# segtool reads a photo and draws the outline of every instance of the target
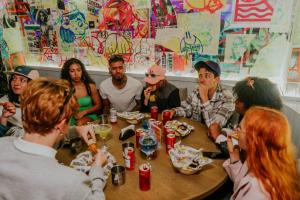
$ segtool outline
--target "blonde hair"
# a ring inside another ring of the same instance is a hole
[[[65,118],[68,122],[70,118],[78,108],[78,105],[74,95],[69,93],[71,93],[71,88],[69,82],[65,80],[48,79],[44,78],[33,80],[29,83],[24,91],[21,95],[21,106],[23,126],[27,133],[38,133],[44,135],[50,132],[54,127],[59,122]]]
[[[273,109],[262,107],[254,106],[247,111],[242,122],[244,124],[247,141],[247,163],[249,168],[249,172],[253,173],[256,178],[262,183],[265,189],[270,195],[273,200],[289,199],[290,200],[295,199],[295,200],[300,198],[299,187],[299,174],[297,173],[296,158],[294,151],[294,147],[291,141],[291,132],[287,118],[280,112]]]

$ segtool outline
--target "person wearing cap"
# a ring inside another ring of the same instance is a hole
[[[103,81],[99,86],[100,90],[100,94],[103,100],[103,111],[105,114],[109,113],[110,108],[115,108],[119,112],[140,110],[141,104],[140,100],[143,87],[141,82],[129,76],[125,75],[125,71],[124,60],[121,56],[117,55],[112,55],[109,60],[109,72],[111,77]]]
[[[9,80],[9,91],[8,95],[3,96],[0,100],[0,105],[1,103],[0,110],[1,115],[0,118],[0,136],[7,135],[13,135],[17,136],[22,134],[23,132],[20,105],[19,96],[24,90],[27,86],[28,82],[35,79],[39,78],[39,72],[31,67],[25,66],[18,66],[12,71],[5,71],[6,74],[10,75]]]
[[[171,110],[171,115],[187,117],[200,122],[205,123],[208,128],[208,132],[210,136],[214,139],[220,134],[222,128],[226,123],[233,113],[234,109],[234,99],[232,93],[228,90],[222,87],[220,83],[220,79],[221,71],[218,63],[211,61],[198,61],[194,67],[198,73],[198,84],[196,88],[188,96],[187,100],[182,102],[180,107]]]
[[[161,67],[157,65],[152,65],[148,70],[144,79],[146,83],[146,87],[144,89],[142,93],[141,99],[142,105],[141,111],[144,112],[150,112],[151,105],[152,106],[157,106],[159,112],[164,111],[162,110],[174,108],[180,106],[180,102],[179,89],[175,86],[169,82],[167,81],[165,76],[166,70]]]

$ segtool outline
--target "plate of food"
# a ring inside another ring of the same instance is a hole
[[[181,146],[179,142],[174,145],[174,148],[169,151],[169,155],[172,163],[175,168],[181,173],[189,175],[194,174],[200,171],[203,167],[204,166],[209,164],[213,161],[211,159],[203,156],[202,154],[202,150],[200,149],[196,149],[188,146],[182,145]]]
[[[91,151],[85,151],[85,152],[78,154],[75,159],[71,161],[70,166],[70,167],[75,169],[78,171],[88,174],[91,168],[91,166],[93,162],[93,155]],[[104,177],[102,177],[106,180],[109,176],[111,172],[111,168],[116,164],[116,160],[113,155],[108,152],[108,151],[102,149],[101,151],[105,154],[107,155],[107,164],[103,167],[104,171]]]
[[[176,136],[179,136],[184,137],[190,134],[194,129],[194,127],[190,125],[185,122],[181,122],[177,120],[171,120],[166,123],[165,127],[168,128],[173,129],[171,130],[175,131]]]
[[[135,111],[133,112],[117,112],[117,116],[122,118],[126,120],[128,123],[132,124],[136,124],[140,122],[140,120],[148,116],[145,116],[147,115],[139,112],[140,111]]]

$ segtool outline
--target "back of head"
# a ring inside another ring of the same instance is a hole
[[[291,134],[287,118],[280,112],[276,110],[264,107],[252,106],[246,113],[242,121],[245,130],[247,141],[247,158],[249,170],[252,173],[263,183],[264,188],[268,191],[271,196],[271,199],[294,199],[300,192],[296,189],[300,187],[297,178],[296,180],[297,174],[294,150],[291,140]]]
[[[283,106],[280,93],[276,85],[269,80],[265,78],[253,77],[248,77],[238,82],[237,82],[233,88],[233,92],[236,97],[243,102],[246,108],[247,109],[251,107],[252,106],[262,106],[272,108],[277,110],[281,110],[282,106]]]
[[[65,80],[59,80],[51,79],[42,78],[35,80],[31,81],[21,95],[21,104],[23,127],[27,133],[38,133],[42,135],[46,135],[47,133],[51,132],[57,123],[64,119],[68,122],[70,118],[78,108],[78,105],[74,96],[74,89],[71,88],[69,82]]]

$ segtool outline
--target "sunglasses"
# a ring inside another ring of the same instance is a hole
[[[161,76],[159,75],[154,74],[150,73],[152,74],[146,73],[145,74],[146,78],[147,77],[151,76],[152,78],[156,78],[156,76]]]

